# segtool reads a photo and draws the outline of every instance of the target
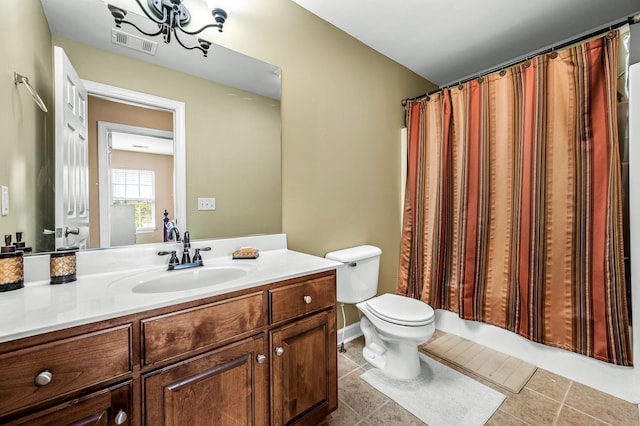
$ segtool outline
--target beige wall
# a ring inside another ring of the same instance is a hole
[[[431,83],[366,46],[288,0],[250,0],[236,21],[231,14],[223,34],[213,41],[282,67],[283,165],[283,231],[288,234],[289,248],[321,256],[332,250],[363,244],[372,244],[382,248],[379,292],[396,292],[400,238],[400,130],[404,124],[404,111],[400,103],[403,98],[414,96],[435,88]],[[347,324],[358,318],[355,308],[349,308]]]
[[[54,165],[46,160],[52,151],[53,131],[53,105],[51,36],[39,0],[2,0],[2,6],[5,12],[0,15],[0,51],[2,55],[0,62],[0,129],[2,133],[0,141],[0,185],[8,187],[10,196],[10,212],[8,216],[0,216],[0,236],[23,231],[25,241],[36,249],[45,247],[47,240],[42,234],[42,228],[53,229],[53,182],[49,177],[53,174],[43,173],[43,169],[52,170]],[[13,80],[14,71],[27,77],[30,83],[38,92],[50,111],[47,115],[41,111],[23,85],[15,86]],[[54,241],[50,236],[48,242],[52,245]]]

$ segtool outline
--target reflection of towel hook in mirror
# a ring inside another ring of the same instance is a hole
[[[17,85],[23,82],[25,86],[34,99],[36,103],[43,112],[48,112],[47,108],[43,101],[32,86],[31,86],[27,77],[21,75],[14,71],[14,84]]]

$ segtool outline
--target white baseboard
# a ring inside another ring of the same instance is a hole
[[[361,332],[359,321],[349,325],[340,329],[338,329],[337,333],[338,345],[342,342],[346,343],[351,341],[363,335],[362,330]]]

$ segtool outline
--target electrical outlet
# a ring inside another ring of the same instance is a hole
[[[215,199],[216,198],[200,198],[199,196],[198,201],[198,210],[203,211],[209,211],[216,210]]]
[[[2,185],[1,190],[1,215],[6,217],[9,213],[9,191],[8,187]]]

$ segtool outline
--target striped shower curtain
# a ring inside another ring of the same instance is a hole
[[[606,362],[627,366],[632,364],[623,252],[620,167],[616,121],[616,83],[618,32],[567,49],[536,57],[519,65],[407,103],[406,112],[409,145],[408,166],[398,292],[423,300],[433,307],[457,312],[461,318],[491,324],[515,332],[533,341],[579,353]]]

